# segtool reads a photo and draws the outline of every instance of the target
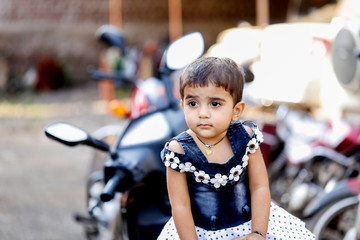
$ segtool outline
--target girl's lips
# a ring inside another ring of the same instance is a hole
[[[209,124],[199,124],[199,127],[202,128],[209,128],[212,126]]]

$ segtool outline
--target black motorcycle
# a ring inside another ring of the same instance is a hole
[[[109,153],[110,157],[104,164],[101,170],[94,170],[89,176],[87,190],[88,198],[87,198],[89,217],[78,216],[76,219],[84,223],[87,239],[145,239],[149,240],[156,239],[164,225],[171,216],[171,209],[167,193],[165,177],[165,169],[160,158],[160,152],[166,142],[173,136],[178,134],[186,129],[186,125],[183,113],[178,100],[173,96],[173,85],[170,77],[172,72],[182,68],[202,55],[204,50],[204,42],[201,34],[195,31],[171,43],[164,54],[162,66],[160,70],[161,81],[164,85],[167,98],[167,105],[133,119],[129,119],[122,131],[116,134],[113,132],[109,135],[118,135],[113,147],[99,138],[105,139],[106,133],[100,133],[95,137],[90,135],[85,131],[70,124],[58,122],[46,127],[45,134],[50,138],[69,146],[84,144]],[[107,131],[112,131],[109,127]]]

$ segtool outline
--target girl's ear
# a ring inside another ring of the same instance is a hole
[[[240,117],[240,116],[244,110],[245,108],[245,104],[242,100],[241,102],[239,102],[234,106],[233,113],[232,121],[234,122],[238,120]]]
[[[182,99],[181,101],[181,106],[184,111],[184,103]]]

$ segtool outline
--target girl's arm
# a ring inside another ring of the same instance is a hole
[[[270,193],[267,173],[265,164],[259,147],[254,154],[249,154],[248,168],[249,182],[250,191],[251,195],[251,204],[252,226],[252,233],[246,235],[242,237],[236,238],[236,240],[265,240],[268,226],[270,208],[270,204],[271,198]]]
[[[266,236],[268,226],[270,207],[271,197],[270,192],[267,172],[264,160],[262,156],[260,148],[258,148],[255,153],[249,155],[248,168],[249,182],[251,197],[252,232],[256,231],[260,233],[264,236]]]
[[[191,204],[188,189],[186,175],[187,174],[178,172],[170,168],[167,168],[167,184],[172,211],[172,214],[175,224],[178,233],[181,240],[196,240],[197,238],[195,227],[191,210]],[[176,141],[172,141],[168,147],[173,151],[182,153],[183,151],[180,144]]]

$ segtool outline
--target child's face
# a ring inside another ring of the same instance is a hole
[[[232,96],[223,88],[210,84],[206,87],[194,87],[186,86],[184,89],[184,97],[182,103],[186,121],[189,128],[200,137],[209,139],[213,138],[216,139],[218,135],[223,135],[227,130],[231,122],[237,120],[244,108],[245,104],[243,102],[237,103],[234,107],[234,102]]]

